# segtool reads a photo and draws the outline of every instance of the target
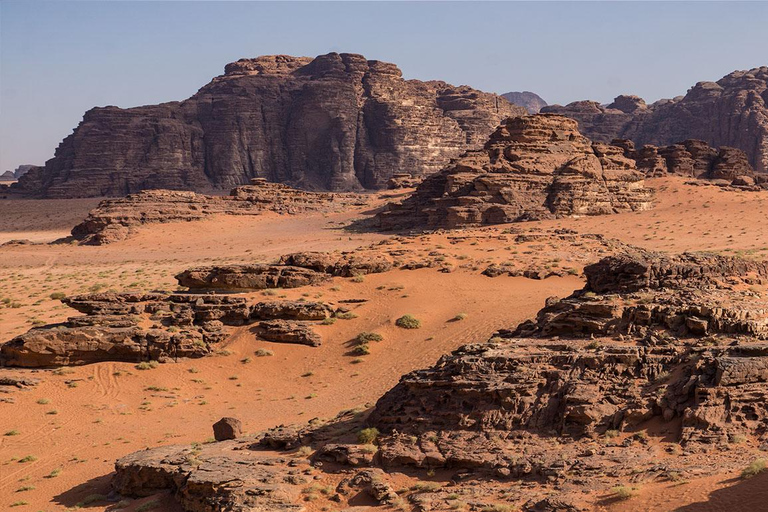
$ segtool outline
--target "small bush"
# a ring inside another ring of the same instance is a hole
[[[351,278],[351,281],[356,283],[360,283],[364,282],[364,276],[362,275],[355,275],[355,276]]]
[[[61,300],[65,298],[66,296],[66,294],[62,292],[53,292],[55,293],[51,293],[49,297],[50,297],[51,300]]]
[[[411,315],[407,314],[395,320],[395,325],[402,328],[407,329],[416,329],[420,328],[421,324],[420,320],[417,319]]]
[[[148,370],[157,368],[160,364],[155,360],[151,360],[153,361],[145,361],[141,362],[134,367],[138,370]]]
[[[374,427],[370,427],[361,430],[358,434],[357,438],[359,443],[364,445],[373,444],[378,437],[379,433],[378,429]]]
[[[631,487],[621,485],[623,486],[617,486],[612,489],[614,497],[619,500],[627,500],[636,496],[637,494],[637,490]]]
[[[356,314],[352,312],[338,312],[340,313],[336,313],[335,317],[338,319],[346,320],[350,320],[358,317],[357,316]]]
[[[370,349],[368,344],[363,343],[356,346],[351,352],[352,355],[358,356],[369,355],[370,353]]]
[[[18,461],[20,463],[33,462],[37,460],[37,457],[30,455],[24,457]]]
[[[20,435],[20,432],[17,430],[11,430],[6,432],[5,432],[4,436],[15,436]]]
[[[259,349],[255,351],[255,355],[258,357],[264,357],[273,356],[274,352],[270,350],[264,349]]]
[[[366,344],[372,342],[379,342],[383,340],[383,336],[377,333],[371,332],[361,332],[356,336],[355,341],[359,344]]]
[[[330,317],[323,319],[321,323],[323,324],[321,325],[332,325],[336,322],[336,318]]]
[[[468,316],[468,314],[466,313],[460,313],[451,319],[453,321],[460,321],[465,320]]]
[[[766,459],[757,459],[751,463],[742,471],[741,476],[744,479],[753,477],[765,471],[767,466]]]

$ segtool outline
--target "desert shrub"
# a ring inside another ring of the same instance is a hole
[[[348,320],[352,319],[357,318],[356,314],[352,312],[340,312],[335,314],[336,319]]]
[[[359,443],[364,445],[373,444],[378,437],[379,433],[378,429],[374,427],[371,427],[360,430],[357,437]]]
[[[352,355],[358,356],[369,355],[370,353],[370,349],[368,344],[364,343],[363,343],[354,347],[354,348],[351,352]]]
[[[254,354],[258,357],[262,357],[273,356],[274,352],[270,350],[264,349],[257,349]]]
[[[466,313],[460,313],[451,319],[453,321],[460,321],[465,320],[468,316],[468,314]]]
[[[138,370],[148,370],[157,368],[159,365],[158,361],[154,360],[150,361],[145,361],[141,362],[134,367]]]
[[[383,336],[377,333],[371,332],[361,332],[356,336],[355,341],[359,344],[366,344],[372,342],[379,342],[383,340]]]
[[[336,322],[336,318],[331,317],[327,317],[321,321],[322,325],[332,325]]]
[[[637,490],[631,487],[620,485],[622,486],[617,486],[612,489],[614,497],[619,500],[627,500],[637,495]]]
[[[751,463],[742,471],[741,476],[743,478],[750,478],[759,474],[765,471],[767,466],[767,462],[766,459],[757,459]]]
[[[420,328],[421,324],[420,320],[417,319],[410,314],[406,314],[395,321],[395,325],[402,328],[407,329],[416,329]]]
[[[66,294],[62,292],[54,292],[49,295],[50,299],[55,300],[61,300],[65,298],[66,296]]]

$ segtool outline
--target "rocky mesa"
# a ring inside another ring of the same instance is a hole
[[[260,177],[306,189],[351,190],[384,188],[391,175],[401,172],[423,174],[434,172],[467,149],[479,147],[504,117],[525,114],[525,110],[494,94],[436,81],[405,80],[396,65],[367,59],[360,55],[331,53],[312,58],[277,55],[240,60],[227,65],[224,72],[185,101],[124,109],[112,106],[90,109],[74,132],[62,141],[52,159],[24,175],[14,190],[48,198],[121,196],[147,189],[166,189],[199,191],[226,190]]]
[[[468,152],[441,171],[426,178],[413,195],[400,204],[392,204],[375,218],[382,229],[447,228],[545,219],[573,215],[595,215],[649,209],[652,202],[650,190],[644,187],[643,175],[637,171],[634,160],[625,157],[623,148],[593,142],[581,134],[575,121],[559,115],[540,114],[507,119],[491,136],[483,149]]]

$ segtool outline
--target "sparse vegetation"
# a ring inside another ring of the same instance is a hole
[[[345,320],[350,320],[358,317],[357,316],[356,314],[352,312],[340,312],[335,314],[335,318]]]
[[[257,349],[254,354],[258,357],[264,357],[273,356],[274,352],[270,350],[264,349]]]
[[[618,500],[627,500],[632,498],[637,495],[637,489],[629,486],[620,485],[613,488],[612,487],[613,497]]]
[[[455,321],[460,321],[465,320],[468,316],[468,314],[466,313],[459,313],[450,320]]]
[[[383,340],[383,336],[377,333],[371,332],[361,332],[356,336],[355,341],[359,344],[367,344],[371,342],[379,342]]]
[[[401,328],[408,329],[416,329],[420,328],[421,324],[420,320],[409,314],[407,314],[402,316],[395,321],[395,325]]]
[[[753,477],[765,471],[768,463],[766,459],[757,459],[748,465],[741,473],[741,478],[745,479]]]
[[[159,365],[158,361],[154,360],[150,361],[144,361],[136,365],[135,368],[138,370],[148,370],[157,368]]]
[[[374,427],[370,427],[361,430],[358,434],[357,438],[359,444],[367,445],[375,442],[378,437],[380,433],[378,429]]]

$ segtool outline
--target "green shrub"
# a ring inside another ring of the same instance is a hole
[[[636,496],[638,491],[632,487],[620,485],[622,486],[617,486],[612,489],[614,497],[619,500],[627,500]]]
[[[51,300],[61,300],[65,298],[66,294],[62,292],[54,292],[49,295],[49,296]]]
[[[355,341],[359,344],[366,344],[372,342],[379,342],[383,340],[383,336],[377,333],[371,332],[361,332],[356,336]]]
[[[379,433],[378,429],[374,427],[370,427],[361,430],[358,434],[357,438],[359,443],[364,445],[373,444],[378,437]]]
[[[407,314],[395,320],[395,325],[402,328],[407,329],[417,329],[421,327],[421,322],[417,319],[411,315]]]
[[[145,361],[141,362],[134,367],[138,370],[148,370],[157,368],[159,365],[158,361],[154,360],[150,361]]]

